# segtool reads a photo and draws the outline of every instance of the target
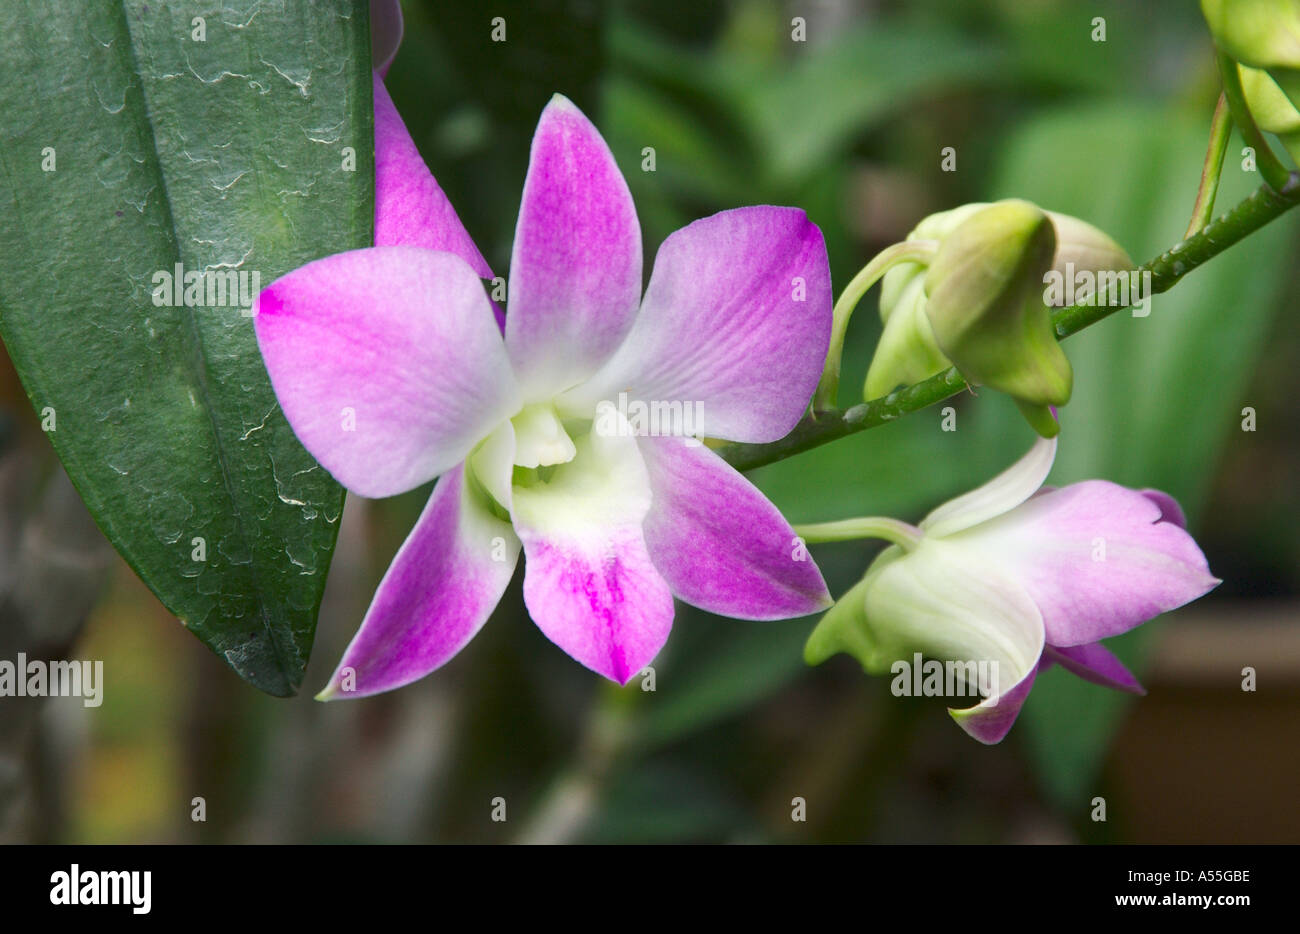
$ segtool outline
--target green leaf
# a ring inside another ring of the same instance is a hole
[[[1245,390],[1291,267],[1288,252],[1300,218],[1287,215],[1197,270],[1168,293],[1154,297],[1147,318],[1121,312],[1063,343],[1076,372],[1074,397],[1062,411],[1061,446],[1050,482],[1060,484],[1098,477],[1134,487],[1157,487],[1174,495],[1185,508],[1194,533],[1225,441],[1235,436]],[[1208,113],[1180,114],[1158,106],[1125,106],[1053,111],[1008,139],[994,197],[1024,197],[1050,209],[1076,215],[1108,232],[1140,263],[1179,241],[1189,218],[1208,134]],[[1081,810],[1094,785],[1110,738],[1131,699],[1054,670],[1038,682],[1021,718],[1031,752],[1049,792],[1059,803]],[[1244,171],[1229,157],[1217,209],[1225,211],[1260,184],[1259,175]],[[983,407],[975,431],[984,439],[1004,438],[1018,417],[1009,406]],[[1130,665],[1140,662],[1160,624],[1148,624],[1109,644]]]
[[[342,490],[297,442],[276,404],[248,317],[234,301],[217,307],[175,307],[154,303],[155,274],[175,269],[247,272],[249,291],[316,257],[369,244],[373,233],[373,145],[367,4],[364,0],[282,5],[216,2],[29,0],[11,11],[0,44],[7,77],[0,90],[3,149],[0,330],[36,412],[56,419],[50,437],[76,487],[107,537],[169,610],[247,681],[272,694],[291,695],[301,682],[341,512]],[[355,151],[355,171],[344,170],[345,146]]]
[[[919,98],[995,74],[1006,61],[997,49],[957,34],[915,30],[891,23],[869,23],[830,39],[816,54],[803,55],[787,72],[770,75],[765,82],[752,82],[741,88],[741,106],[772,171],[778,177],[805,176],[817,171],[825,162],[836,157],[863,129],[886,117],[901,112]]]

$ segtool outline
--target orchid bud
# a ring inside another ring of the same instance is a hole
[[[1134,268],[1134,264],[1124,249],[1108,235],[1096,227],[1072,216],[1052,211],[1045,211],[1052,223],[1056,238],[1056,248],[1051,269],[1063,276],[1071,276],[1080,272],[1096,274],[1109,271],[1127,271]]]
[[[927,300],[924,290],[925,269],[915,263],[889,271],[884,286],[895,273],[909,273],[896,279],[905,284],[888,303],[882,290],[881,313],[884,325],[865,383],[865,398],[872,399],[885,395],[897,385],[916,383],[947,369],[952,365],[939,349],[925,311]]]
[[[1003,391],[1015,398],[1039,434],[1051,436],[1057,428],[1048,407],[1064,405],[1071,395],[1072,368],[1056,340],[1043,296],[1045,275],[1052,267],[1057,241],[1051,220],[1042,210],[1025,201],[1009,200],[990,205],[970,216],[944,239],[925,277],[926,311],[938,346],[968,381]]]
[[[1238,66],[1243,92],[1252,116],[1261,130],[1281,135],[1294,133],[1300,129],[1300,112],[1267,71],[1246,66]]]
[[[864,386],[866,399],[881,397],[900,384],[914,383],[946,370],[953,362],[941,351],[927,313],[929,299],[924,288],[929,266],[919,262],[904,262],[890,269],[881,282],[880,310],[884,328]],[[1062,277],[1072,279],[1081,272],[1096,274],[1106,271],[1126,271],[1134,268],[1131,259],[1115,241],[1099,229],[1072,216],[1046,210],[1055,234],[1056,246],[1051,268]],[[927,217],[907,236],[909,241],[928,240],[942,243],[971,218],[994,204],[972,203]],[[1044,418],[1044,428],[1052,431]]]
[[[1244,96],[1253,119],[1261,130],[1275,134],[1281,141],[1293,158],[1300,164],[1300,112],[1269,72],[1245,66],[1238,66]]]
[[[1236,61],[1255,68],[1275,68],[1300,69],[1300,0],[1201,0],[1202,11],[1217,47]]]
[[[924,287],[927,266],[919,262],[905,262],[891,268],[881,280],[880,312],[884,327],[865,382],[865,399],[881,397],[898,385],[915,383],[948,369],[952,364],[939,349],[925,311],[927,300]],[[908,241],[940,241],[965,220],[987,205],[980,203],[973,203],[927,216],[907,237]]]
[[[1243,90],[1252,116],[1261,128],[1274,132],[1267,124],[1276,124],[1278,119],[1287,120],[1286,112],[1278,113],[1276,98],[1271,88],[1259,86],[1259,78],[1247,75],[1247,69],[1264,70],[1291,104],[1300,103],[1300,0],[1202,0],[1202,10],[1217,47],[1225,54],[1242,65]],[[1284,138],[1289,151],[1295,145]],[[1272,103],[1260,98],[1273,98]]]

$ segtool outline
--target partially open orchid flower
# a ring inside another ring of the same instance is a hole
[[[1217,585],[1198,546],[1184,528],[1182,512],[1169,495],[1153,490],[1134,491],[1105,481],[1086,481],[1055,489],[1042,486],[1054,460],[1057,440],[1040,438],[1025,457],[991,482],[934,510],[917,528],[891,522],[888,537],[897,542],[881,553],[865,575],[820,622],[807,643],[806,658],[813,665],[842,650],[854,655],[870,673],[885,674],[895,662],[919,651],[932,658],[961,663],[996,663],[997,683],[977,707],[950,711],[961,727],[983,743],[997,743],[1009,732],[1040,670],[1055,663],[1091,682],[1135,693],[1145,693],[1135,678],[1101,642],[1199,597]]]
[[[367,695],[412,682],[454,657],[485,622],[511,579],[521,548],[526,558],[523,595],[531,617],[548,637],[583,665],[624,684],[652,659],[668,637],[675,596],[712,612],[749,620],[813,614],[831,603],[823,579],[789,525],[761,492],[698,440],[698,436],[761,443],[781,438],[797,424],[813,392],[829,342],[831,301],[828,261],[822,234],[799,209],[745,207],[696,221],[663,242],[643,298],[641,232],[626,183],[600,134],[573,104],[558,94],[544,110],[534,137],[512,252],[507,314],[500,328],[480,277],[492,275],[392,110],[376,112],[376,247],[329,256],[289,273],[260,293],[255,322],[259,344],[282,410],[302,443],[348,490],[370,497],[394,496],[441,476],[425,509],[384,578],[362,624],[322,697]],[[643,419],[655,409],[694,414],[689,433]]]

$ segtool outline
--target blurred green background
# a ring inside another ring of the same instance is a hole
[[[980,747],[948,720],[942,700],[896,698],[844,656],[807,670],[800,649],[814,619],[759,624],[725,620],[682,606],[650,690],[609,688],[550,644],[525,616],[517,579],[485,630],[446,668],[411,687],[375,699],[322,705],[308,695],[327,678],[428,491],[386,501],[348,500],[304,697],[276,701],[245,685],[178,625],[101,540],[57,467],[10,368],[4,367],[0,443],[0,658],[36,648],[106,663],[105,704],[87,711],[78,700],[6,701],[0,727],[0,840],[68,842],[243,841],[1300,842],[1294,795],[1300,774],[1300,302],[1294,293],[1298,219],[1288,216],[1194,272],[1142,319],[1119,313],[1066,343],[1077,377],[1053,483],[1099,476],[1176,495],[1223,585],[1207,599],[1114,641],[1151,690],[1136,701],[1053,670],[1040,679],[1015,729],[999,747]],[[1194,3],[1054,0],[737,2],[500,0],[490,6],[407,1],[407,36],[386,83],[426,159],[495,270],[505,273],[532,130],[551,93],[566,93],[598,123],[629,181],[643,228],[647,272],[663,237],[691,220],[731,206],[770,203],[802,206],[825,233],[837,290],[879,249],[902,238],[924,215],[962,203],[1016,195],[1107,229],[1140,263],[1180,239],[1191,210],[1217,87],[1209,40]],[[938,407],[752,474],[794,522],[881,512],[911,519],[1012,463],[1032,440],[1011,404],[989,392],[956,399],[957,431],[943,432]],[[855,403],[880,324],[871,292],[850,331],[841,402]],[[821,546],[814,552],[836,596],[859,577],[876,545]],[[1260,183],[1232,139],[1219,204],[1224,210]],[[491,42],[491,16],[506,18],[506,42]],[[1242,691],[1244,667],[1257,669],[1257,691]],[[956,150],[956,171],[941,170],[943,148]],[[1106,798],[1106,821],[1091,820],[1097,796]],[[1242,431],[1243,409],[1254,409],[1256,431]]]

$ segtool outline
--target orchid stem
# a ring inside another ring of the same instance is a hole
[[[1234,120],[1246,144],[1254,149],[1257,167],[1265,182],[1276,192],[1282,192],[1289,182],[1290,173],[1274,153],[1252,116],[1244,95],[1237,63],[1231,58],[1220,51],[1217,58],[1225,98]]]
[[[1224,160],[1232,126],[1231,113],[1225,94],[1220,94],[1211,121],[1210,137],[1192,215],[1184,239],[1193,236],[1206,226],[1212,218]]]
[[[856,540],[868,538],[883,539],[910,551],[920,544],[923,534],[919,528],[898,520],[886,517],[863,517],[843,520],[793,526],[795,533],[808,543],[823,543]]]
[[[714,450],[737,470],[748,470],[786,458],[857,432],[882,425],[951,397],[967,388],[967,383],[953,367],[933,377],[847,409],[818,412],[815,417],[807,414],[785,438],[766,444],[728,443]],[[1279,190],[1265,184],[1229,211],[1138,269],[1138,273],[1151,273],[1151,294],[1167,291],[1189,273],[1300,203],[1300,175],[1292,174]],[[1098,302],[1090,305],[1076,305],[1054,311],[1053,324],[1058,339],[1063,339],[1127,307]]]
[[[814,414],[834,409],[839,383],[843,346],[849,322],[854,310],[867,291],[892,267],[903,262],[928,260],[933,257],[938,245],[936,240],[916,240],[897,243],[878,253],[850,282],[834,305],[831,337],[823,374],[813,397],[812,410]]]
[[[635,706],[644,693],[639,686],[622,687],[607,682],[591,704],[574,765],[560,774],[544,796],[537,810],[526,823],[517,840],[520,844],[563,844],[578,839],[599,809],[606,779],[616,763],[638,735],[634,722]]]

